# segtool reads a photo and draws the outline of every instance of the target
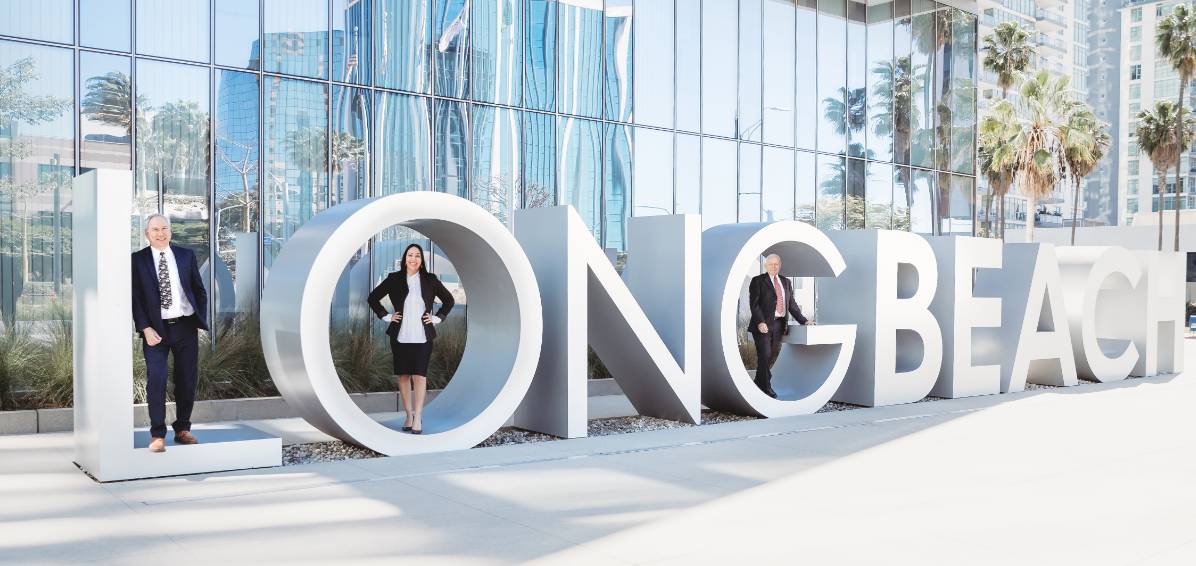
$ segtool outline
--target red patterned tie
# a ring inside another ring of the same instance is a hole
[[[779,283],[779,277],[772,277],[773,281],[774,290],[776,297],[776,304],[775,313],[784,313],[785,311],[781,286]]]

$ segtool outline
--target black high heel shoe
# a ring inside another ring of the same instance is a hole
[[[421,428],[417,429],[411,428],[410,432],[417,435],[421,435],[423,431],[422,430],[422,425]],[[414,425],[414,420],[413,423]]]
[[[410,425],[405,425],[400,428],[404,432],[408,432],[412,431],[412,426]]]

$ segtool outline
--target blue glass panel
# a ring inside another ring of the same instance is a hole
[[[816,157],[814,153],[803,151],[797,151],[795,155],[795,171],[794,175],[796,192],[795,201],[795,207],[796,219],[811,224],[816,224],[816,205],[818,190],[817,178]]]
[[[703,228],[736,222],[737,212],[737,143],[730,141],[712,138],[702,138],[702,176],[701,209]]]
[[[323,79],[328,79],[328,5],[326,0],[264,0],[263,70],[267,71]]]
[[[214,15],[214,33],[217,40],[214,45],[214,60],[216,64],[251,69],[259,69],[261,56],[259,37],[260,16],[258,3],[241,0],[215,0]]]
[[[739,147],[739,173],[738,196],[738,209],[737,218],[738,222],[759,222],[761,218],[761,175],[762,157],[761,146],[754,144],[741,143]]]
[[[893,174],[893,229],[911,231],[911,206],[913,197],[912,172],[909,167],[895,166]]]
[[[556,0],[524,0],[526,27],[525,31],[524,102],[526,107],[541,110],[555,110],[556,62],[557,4]]]
[[[127,52],[130,51],[131,0],[84,0],[79,3],[79,33],[81,46]]]
[[[80,55],[80,98],[81,102],[80,123],[81,148],[80,167],[84,170],[103,168],[130,170],[132,166],[131,148],[133,123],[132,114],[131,70],[129,57],[82,51]]]
[[[970,177],[945,173],[939,173],[936,212],[937,224],[940,235],[973,235],[973,224],[974,180]]]
[[[936,139],[935,124],[937,119],[935,113],[936,101],[934,52],[937,40],[936,34],[935,13],[931,11],[915,12],[912,19],[911,94],[911,115],[910,120],[911,142],[910,165],[932,168],[936,165],[935,154]]]
[[[469,51],[468,35],[469,31],[469,0],[436,0],[433,21],[433,38],[432,48],[434,67],[435,94],[463,99],[468,93],[469,67],[468,55]]]
[[[208,0],[183,0],[168,2],[156,0],[137,0],[137,52],[142,54],[193,61],[206,62],[210,61],[210,5]]]
[[[370,133],[369,129],[372,108],[370,91],[360,88],[334,86],[332,91],[333,133],[331,141],[331,205],[369,196]]]
[[[701,0],[676,0],[676,35],[675,46],[676,68],[676,127],[680,130],[692,132],[700,131],[702,110],[701,101],[702,44],[701,39]]]
[[[523,182],[524,186],[522,203],[524,208],[532,208],[544,206],[552,206],[558,203],[555,169],[557,157],[556,152],[556,139],[557,129],[553,115],[525,112],[523,116],[523,136],[522,140],[524,169]]]
[[[472,5],[471,26],[471,46],[472,98],[476,100],[512,105],[519,105],[522,97],[523,31],[523,20],[520,0],[475,0]]]
[[[892,165],[884,163],[871,162],[867,165],[865,224],[865,228],[876,229],[892,229],[897,228],[894,224],[894,190],[894,169]]]
[[[476,105],[472,110],[473,141],[473,157],[471,165],[472,200],[489,211],[510,228],[514,210],[522,207],[522,174],[519,113],[513,110]]]
[[[630,126],[615,124],[606,124],[606,137],[604,177],[604,210],[605,224],[603,232],[605,236],[604,247],[622,251],[626,249],[626,222],[630,209],[631,194],[633,190],[632,179],[632,132]]]
[[[375,74],[375,81],[378,86],[414,92],[425,93],[429,91],[431,31],[431,0],[375,0],[375,11],[373,35]]]
[[[328,92],[325,84],[274,77],[265,77],[263,133],[265,140],[263,177],[264,189],[263,233],[265,252],[264,265],[268,267],[278,252],[295,231],[312,216],[325,208],[328,202],[328,165],[327,154]]]
[[[559,141],[559,171],[562,202],[575,208],[598,242],[602,242],[602,160],[603,134],[602,123],[574,118],[560,120]]]
[[[674,101],[674,0],[636,0],[634,30],[634,60],[633,73],[635,89],[634,95],[635,123],[668,128],[673,127]]]
[[[634,165],[634,184],[632,216],[671,215],[674,207],[673,196],[673,134],[670,132],[639,127],[635,130]]]
[[[847,118],[850,112],[846,92],[846,53],[847,49],[846,0],[818,0],[818,80],[817,85],[821,115],[818,124],[818,136],[817,143],[819,151],[843,154],[846,150]]]
[[[675,150],[675,168],[674,191],[675,199],[674,214],[701,214],[701,181],[702,175],[701,138],[695,135],[677,134]]]
[[[818,189],[818,199],[816,205],[816,226],[822,229],[843,229],[845,225],[844,193],[846,186],[846,165],[844,157],[838,156],[817,155],[817,174],[816,185]]]
[[[892,68],[885,71],[885,76],[881,77],[880,82],[890,82],[893,86],[893,106],[892,113],[894,119],[891,125],[893,140],[894,163],[910,164],[911,138],[912,103],[913,90],[911,82],[915,80],[912,53],[912,19],[907,15],[894,21],[894,55]],[[918,80],[921,80],[923,69],[919,68]],[[909,5],[905,1],[904,7],[907,14]],[[903,3],[898,2],[894,5],[900,9]]]
[[[73,43],[74,35],[73,0],[8,0],[0,3],[0,35],[4,35],[69,44]]]
[[[867,182],[865,166],[865,161],[860,159],[847,159],[847,181],[845,206],[846,210],[846,228],[851,229],[862,229],[866,227],[865,201]]]
[[[934,217],[933,204],[936,181],[936,176],[935,172],[914,169],[909,187],[908,201],[910,205],[910,228],[913,232],[925,235],[931,235],[934,231]]]
[[[585,4],[577,3],[560,3],[558,8],[559,36],[560,45],[569,47],[558,50],[558,90],[561,95],[558,99],[557,108],[559,112],[588,117],[601,117],[602,105],[603,23],[603,14],[600,3]]]
[[[633,41],[633,0],[606,0],[605,13],[605,90],[604,95],[606,119],[626,122],[631,120],[634,84],[632,83],[634,46]]]
[[[765,147],[763,151],[762,182],[762,221],[769,222],[795,219],[794,151],[788,149],[772,147]]]
[[[737,32],[738,10],[735,2],[702,2],[701,90],[702,120],[701,125],[703,133],[728,137],[734,137],[737,131]]]
[[[172,218],[173,242],[195,249],[201,264],[209,254],[208,196],[209,188],[209,82],[210,72],[207,68],[141,59],[137,61],[137,77],[136,180],[139,211],[143,214],[158,211],[158,200],[163,201],[161,212]]]
[[[373,67],[372,60],[371,23],[372,17],[372,0],[333,0],[332,10],[333,74],[334,80],[355,84],[366,85],[371,84]]]
[[[374,148],[376,175],[376,196],[409,191],[430,190],[432,185],[430,172],[431,154],[431,143],[430,139],[431,117],[428,99],[422,97],[389,93],[379,93],[377,98],[376,129]]]
[[[762,32],[762,0],[741,0],[739,4],[738,75],[738,97],[739,109],[737,117],[738,136],[742,139],[759,142],[762,138],[763,121],[762,116],[762,63],[763,57]]]
[[[818,58],[809,55],[817,53],[817,21],[816,0],[799,0],[796,12],[796,81],[801,87],[795,89],[796,98],[795,102],[796,118],[796,147],[811,150],[816,149],[816,135],[822,119],[817,88],[815,86],[818,76]]]
[[[974,168],[976,109],[976,17],[953,7],[940,12],[943,16],[939,25],[950,30],[949,39],[942,46],[943,73],[942,78],[945,90],[938,114],[948,121],[942,134],[945,144],[944,151],[940,152],[940,168],[971,174]]]
[[[847,45],[863,47],[847,49],[847,88],[846,92],[847,110],[846,119],[848,156],[864,157],[867,149],[866,133],[868,100],[867,85],[867,45],[866,4],[856,0],[848,0]]]
[[[766,143],[787,146],[794,146],[794,103],[796,62],[795,41],[795,0],[765,0],[763,23],[764,43],[767,47],[763,52],[763,138]],[[804,85],[803,90],[809,90],[809,85]]]
[[[435,131],[433,155],[434,161],[434,190],[451,194],[465,198],[469,198],[467,158],[469,148],[468,135],[470,131],[468,123],[468,110],[464,103],[438,99],[435,103]]]
[[[227,318],[232,315],[254,313],[258,295],[258,245],[260,230],[259,191],[259,80],[256,74],[225,70],[216,73],[216,81],[213,128],[215,137],[213,217],[216,226],[215,255],[227,268],[234,282],[233,290],[219,286],[211,290],[217,314],[216,322],[218,331],[236,322]]]

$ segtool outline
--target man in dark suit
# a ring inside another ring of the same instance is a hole
[[[800,308],[793,298],[790,281],[779,274],[781,266],[781,259],[777,254],[770,254],[764,261],[765,272],[753,278],[749,285],[749,304],[751,315],[749,330],[755,342],[757,357],[756,383],[764,393],[774,398],[778,397],[771,385],[771,368],[778,356],[784,335],[788,334],[788,318],[791,313],[800,325],[814,324],[803,316]]]
[[[150,245],[132,254],[132,310],[135,327],[143,339],[143,351],[147,369],[146,393],[151,426],[150,452],[164,452],[166,432],[165,417],[166,385],[168,374],[168,356],[173,356],[176,411],[176,419],[173,424],[175,443],[185,445],[199,443],[190,431],[190,419],[194,403],[198,372],[198,329],[207,330],[207,294],[202,282],[194,251],[170,244],[171,230],[169,219],[157,213],[147,218],[145,235]]]

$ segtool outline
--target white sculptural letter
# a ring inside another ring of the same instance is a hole
[[[938,287],[930,309],[938,321],[942,332],[943,348],[943,361],[936,384],[931,391],[932,396],[953,398],[1000,393],[1000,365],[973,365],[973,336],[975,328],[995,328],[1001,325],[1001,299],[993,297],[975,297],[973,291],[973,277],[976,269],[997,269],[1001,267],[1001,241],[988,238],[943,236],[927,238],[938,261]]]
[[[779,396],[776,400],[763,393],[749,375],[740,357],[738,343],[738,303],[745,280],[761,272],[761,257],[776,253],[782,260],[781,276],[834,278],[844,271],[845,263],[838,249],[824,233],[805,223],[790,220],[764,224],[730,224],[710,228],[703,233],[702,296],[703,353],[702,398],[706,406],[738,413],[772,417],[814,413],[825,404],[843,381],[854,348],[856,331],[854,325],[823,324],[792,327],[785,339],[772,372],[772,386]],[[813,304],[800,304],[807,319],[815,316]]]
[[[535,380],[515,418],[516,426],[568,438],[587,435],[587,344],[591,346],[640,414],[697,424],[700,418],[700,366],[698,311],[700,220],[692,215],[655,216],[630,219],[628,226],[628,260],[622,280],[573,208],[562,206],[517,211],[514,229],[535,270],[545,315],[541,356]]]
[[[1058,247],[1057,254],[1074,355],[1079,376],[1101,382],[1117,381],[1126,378],[1139,359],[1139,352],[1132,340],[1135,325],[1129,321],[1141,320],[1143,307],[1137,304],[1136,289],[1142,281],[1143,267],[1136,256],[1122,248],[1091,246]]]
[[[302,417],[327,434],[390,455],[408,454],[470,448],[489,436],[510,417],[529,387],[539,353],[542,323],[539,296],[531,266],[510,232],[490,213],[465,199],[441,193],[422,191],[351,201],[324,211],[306,222],[290,239],[272,264],[262,302],[262,345],[270,373],[287,402]],[[404,434],[370,418],[353,403],[340,381],[334,367],[329,344],[330,307],[335,287],[347,262],[372,236],[399,223],[430,237],[454,265],[470,300],[467,347],[450,384],[426,407],[423,435]]]
[[[915,234],[895,231],[851,230],[827,232],[848,260],[845,274],[818,286],[818,311],[822,321],[856,323],[858,330],[855,352],[846,377],[833,400],[868,406],[908,403],[922,399],[930,392],[938,376],[942,359],[942,336],[938,323],[929,308],[937,287],[938,273],[934,253],[925,239]]]
[[[1184,254],[1172,252],[1136,252],[1144,268],[1144,280],[1137,287],[1135,304],[1143,305],[1142,312],[1134,317],[1126,319],[1125,323],[1135,326],[1134,342],[1140,353],[1140,358],[1132,371],[1133,375],[1150,376],[1166,373],[1178,373],[1183,371],[1184,308],[1185,263]]]

